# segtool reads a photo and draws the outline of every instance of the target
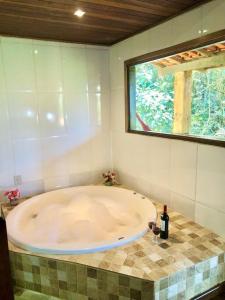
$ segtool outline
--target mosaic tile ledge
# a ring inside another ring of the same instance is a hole
[[[152,281],[157,281],[161,279],[172,275],[177,272],[182,271],[202,262],[205,262],[214,257],[223,257],[225,252],[225,243],[223,238],[174,211],[169,210],[170,220],[170,236],[168,240],[162,241],[157,245],[152,242],[152,233],[148,232],[145,236],[129,244],[116,248],[107,251],[88,254],[76,255],[52,255],[36,254],[34,255],[44,257],[65,261],[77,263],[109,271],[117,272],[122,274]],[[9,242],[9,248],[11,252],[30,254],[34,254],[18,248]],[[159,214],[162,208],[161,204],[155,203]]]
[[[139,300],[165,300],[188,299],[208,289],[225,280],[225,269],[224,256],[214,257],[204,262],[199,263],[184,271],[177,272],[170,276],[154,282],[147,280],[87,266],[81,264],[65,261],[56,260],[51,258],[38,257],[33,255],[11,252],[10,255],[11,268],[14,286],[35,291],[63,299],[114,300],[126,300],[130,299]]]

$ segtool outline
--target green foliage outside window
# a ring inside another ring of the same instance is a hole
[[[225,68],[212,68],[204,72],[196,71],[192,72],[193,83],[192,90],[192,104],[191,123],[190,134],[204,136],[220,136],[225,137]]]
[[[216,136],[225,138],[225,68],[212,68],[205,71],[192,71],[192,101],[190,135],[203,136]],[[160,76],[156,67],[149,62],[141,64],[135,66],[136,70],[136,111],[144,122],[149,126],[152,131],[167,133],[172,133],[173,129],[173,125],[174,105],[173,101],[174,97],[174,75],[170,74],[165,76]],[[142,130],[142,129],[138,121],[136,123],[136,130]]]
[[[148,124],[152,131],[168,133],[172,133],[173,123],[173,110],[174,88],[174,76],[170,75],[163,77],[159,76],[157,68],[153,64],[149,63],[144,63],[136,66],[136,110],[144,121]],[[141,127],[136,128],[141,130]],[[140,125],[137,123],[138,127]]]

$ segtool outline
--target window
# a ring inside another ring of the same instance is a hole
[[[185,43],[180,45],[133,59],[125,62],[127,81],[127,130],[130,132],[154,135],[170,138],[175,138],[225,146],[225,40],[219,40],[221,41],[207,44],[204,40],[204,46],[190,48],[190,41],[188,45],[188,49],[184,51]],[[183,51],[178,51],[180,47]]]

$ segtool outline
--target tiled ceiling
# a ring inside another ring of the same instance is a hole
[[[115,0],[86,0],[82,1],[66,0],[0,0],[0,34],[13,36],[42,39],[105,45],[111,45],[132,35],[145,29],[149,28],[174,16],[203,3],[208,2],[208,0]],[[79,8],[86,12],[82,19],[74,15],[74,11]]]

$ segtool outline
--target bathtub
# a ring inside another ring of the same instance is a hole
[[[42,194],[34,197],[22,203],[13,209],[8,215],[6,219],[9,240],[17,246],[26,250],[38,253],[55,254],[78,254],[102,251],[126,244],[137,239],[145,234],[148,228],[148,221],[156,221],[156,209],[150,200],[142,195],[130,190],[115,187],[95,186],[81,186],[79,187],[67,188]]]

